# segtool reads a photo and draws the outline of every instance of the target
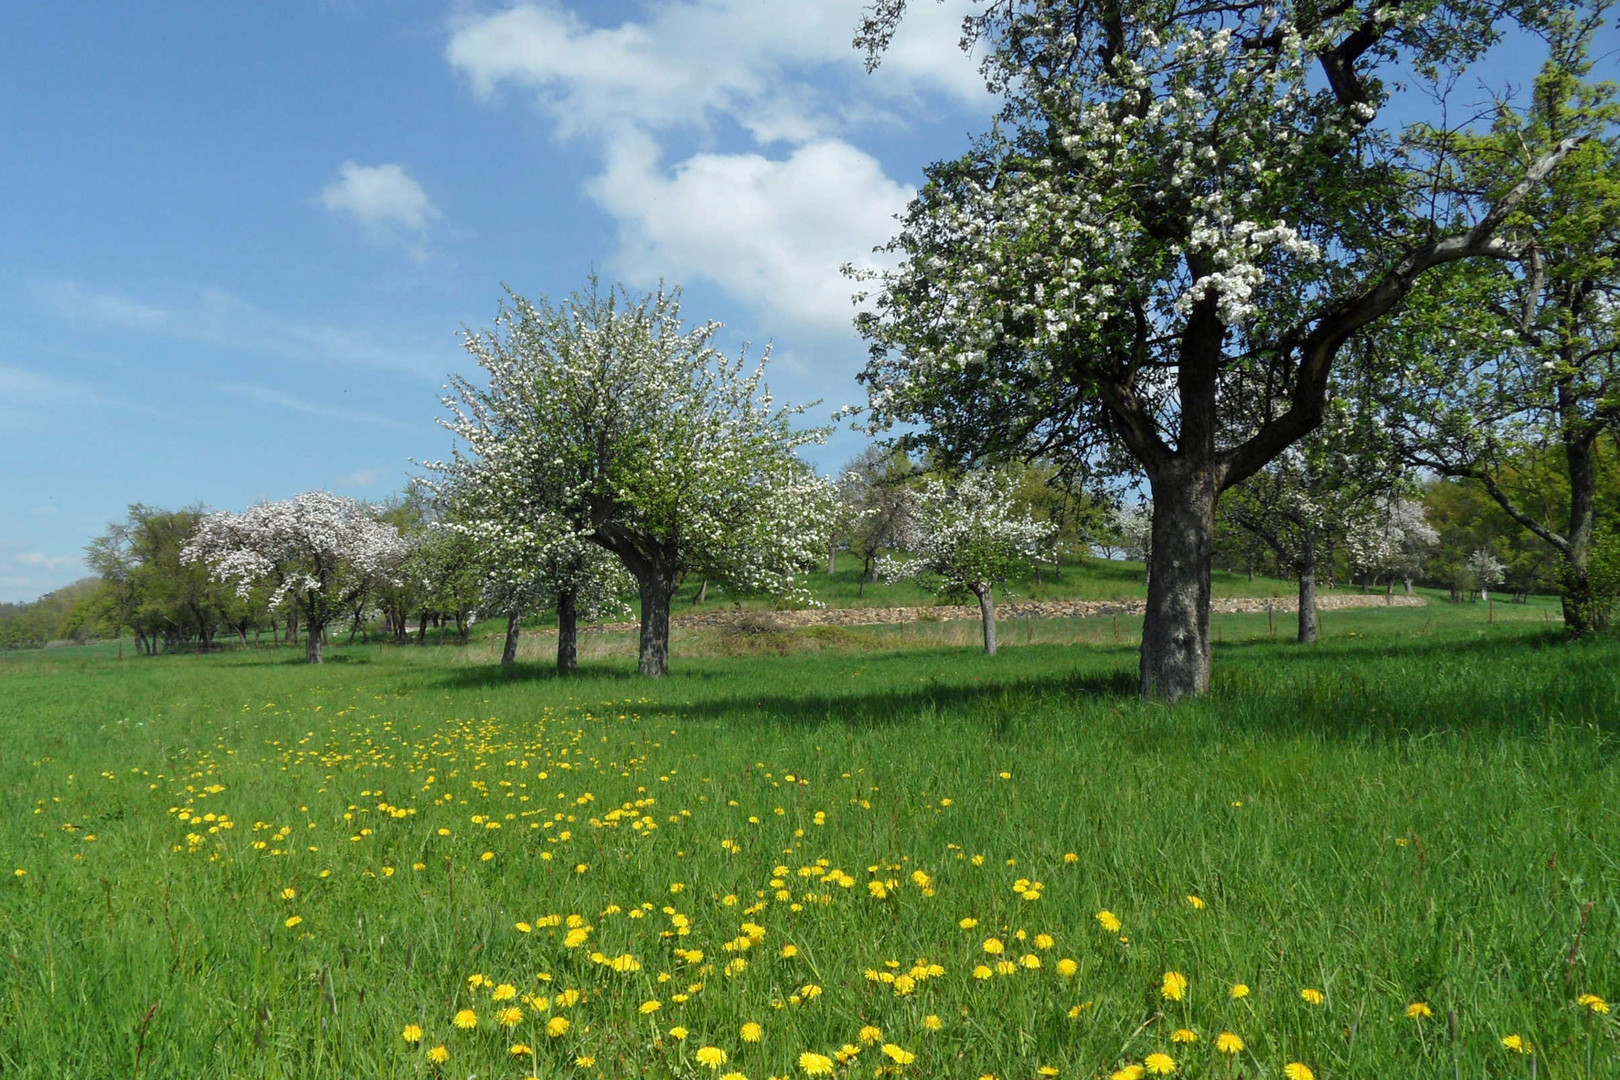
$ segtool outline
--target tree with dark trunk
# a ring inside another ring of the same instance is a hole
[[[693,573],[742,590],[808,599],[795,574],[819,563],[828,543],[830,487],[797,459],[794,450],[824,434],[791,426],[801,409],[776,407],[763,383],[764,360],[751,371],[711,347],[718,324],[682,327],[677,292],[635,298],[617,289],[603,291],[594,281],[563,304],[532,303],[510,292],[493,331],[464,333],[464,346],[489,375],[487,388],[453,375],[444,425],[465,443],[452,460],[430,465],[495,527],[525,530],[544,520],[562,523],[561,536],[596,544],[614,555],[637,583],[641,601],[640,672],[651,677],[668,673],[670,604],[682,576]]]
[[[1528,249],[1510,219],[1584,137],[1558,139],[1524,163],[1497,163],[1508,180],[1483,193],[1430,166],[1458,149],[1435,144],[1436,123],[1404,135],[1378,123],[1387,95],[1381,71],[1443,87],[1495,42],[1512,19],[1531,26],[1563,6],[1504,6],[1455,0],[1422,4],[1209,3],[1005,0],[968,17],[964,43],[982,50],[989,85],[1005,97],[1001,123],[961,159],[932,165],[890,248],[899,267],[858,275],[877,286],[857,324],[871,343],[866,416],[871,431],[914,425],[899,441],[954,465],[1042,456],[1081,468],[1107,464],[1145,476],[1155,510],[1139,682],[1144,696],[1175,699],[1208,689],[1210,575],[1217,500],[1322,422],[1343,347],[1398,310],[1423,276],[1459,260],[1520,258]],[[875,66],[906,8],[906,0],[874,0],[857,37]]]
[[[325,492],[307,492],[287,501],[259,503],[242,513],[217,512],[204,516],[183,552],[184,561],[205,563],[216,580],[235,584],[238,594],[246,597],[260,584],[269,585],[269,607],[290,606],[289,637],[293,637],[293,614],[303,623],[308,662],[319,663],[323,661],[325,629],[331,621],[356,606],[366,592],[398,570],[407,548],[396,528],[376,519],[373,507]]]
[[[994,587],[1028,566],[1051,536],[1051,525],[1033,519],[1016,505],[1014,484],[1005,474],[983,471],[953,478],[930,477],[911,493],[905,528],[896,538],[912,555],[904,558],[885,557],[879,561],[880,573],[889,580],[914,579],[942,595],[972,594],[980,605],[984,651],[991,656],[997,652]]]
[[[862,570],[857,595],[863,597],[865,584],[876,579],[876,565],[879,557],[895,548],[910,526],[909,515],[912,504],[914,469],[908,455],[893,446],[873,445],[843,467],[836,484],[843,532],[852,551],[861,561]]]
[[[1552,54],[1536,80],[1527,110],[1503,109],[1490,134],[1458,139],[1458,182],[1499,189],[1504,168],[1574,140],[1586,140],[1546,183],[1522,202],[1515,227],[1525,238],[1527,253],[1518,263],[1456,267],[1421,290],[1405,314],[1380,335],[1384,346],[1406,360],[1405,378],[1390,381],[1392,412],[1411,461],[1444,476],[1477,481],[1514,521],[1553,548],[1562,561],[1562,606],[1566,631],[1579,638],[1595,628],[1588,563],[1597,517],[1601,435],[1620,430],[1620,105],[1613,82],[1590,82],[1589,43],[1599,24],[1595,16],[1559,11],[1549,34]],[[1552,446],[1560,457],[1567,498],[1560,507],[1545,507],[1533,493],[1515,489],[1512,479],[1525,455]],[[1447,317],[1462,306],[1471,313],[1465,321]]]
[[[1270,546],[1280,564],[1293,572],[1298,582],[1298,643],[1312,644],[1318,639],[1317,594],[1319,565],[1335,543],[1348,537],[1357,525],[1374,517],[1401,483],[1400,463],[1389,442],[1368,412],[1354,413],[1347,407],[1334,409],[1322,427],[1282,453],[1267,466],[1227,493],[1222,505],[1226,518]]]

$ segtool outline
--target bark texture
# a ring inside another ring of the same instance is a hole
[[[521,628],[521,614],[516,611],[509,613],[501,661],[502,667],[509,667],[515,664]]]
[[[997,639],[996,616],[992,587],[988,585],[975,585],[972,590],[978,599],[981,613],[984,650],[987,655],[997,655]]]
[[[558,614],[558,637],[557,666],[559,673],[566,674],[575,671],[577,667],[577,637],[578,633],[577,594],[572,590],[566,590],[559,593],[557,606]]]
[[[1209,619],[1216,488],[1209,470],[1167,469],[1152,479],[1154,505],[1147,599],[1141,648],[1140,687],[1143,697],[1173,700],[1205,692],[1209,685],[1211,658]]]
[[[1298,579],[1298,642],[1302,644],[1314,644],[1318,639],[1317,583],[1317,561],[1313,550],[1308,550],[1306,557],[1301,560],[1297,567]]]

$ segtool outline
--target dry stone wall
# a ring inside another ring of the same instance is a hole
[[[733,628],[754,625],[762,629],[827,626],[883,625],[930,621],[979,620],[980,613],[977,605],[868,608],[830,608],[784,611],[764,611],[729,609],[673,615],[672,622],[681,627]],[[1014,601],[997,606],[997,621],[1024,619],[1051,619],[1143,615],[1145,602],[1128,600],[1100,601],[1047,601]],[[1403,595],[1349,593],[1318,595],[1319,612],[1364,607],[1423,607],[1428,603],[1423,597]],[[1294,613],[1297,609],[1297,596],[1224,598],[1211,600],[1213,613]],[[634,630],[638,625],[633,622],[599,624],[602,630]]]

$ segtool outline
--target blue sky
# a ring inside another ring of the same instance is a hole
[[[460,327],[488,325],[505,282],[526,296],[568,294],[592,271],[646,289],[663,277],[685,286],[687,317],[725,321],[727,345],[775,343],[770,381],[779,399],[825,399],[827,411],[854,399],[862,352],[839,267],[885,240],[927,161],[958,154],[993,113],[955,31],[967,0],[919,4],[880,72],[869,77],[850,43],[861,0],[541,0],[517,6],[421,0],[284,0],[274,4],[64,2],[13,6],[6,16],[7,59],[0,78],[0,430],[6,434],[0,545],[0,600],[27,600],[83,575],[82,546],[133,503],[234,509],[318,487],[375,500],[402,489],[415,460],[445,456],[449,440],[433,423],[445,375],[472,368],[456,340]],[[829,471],[861,448],[846,431],[811,457]]]
[[[235,508],[317,487],[374,499],[402,489],[412,460],[444,456],[450,444],[433,422],[446,374],[471,368],[456,339],[459,327],[488,325],[505,282],[524,295],[566,295],[592,271],[647,289],[662,276],[686,286],[686,315],[725,321],[727,345],[775,343],[772,386],[786,400],[827,399],[829,409],[852,399],[862,354],[837,266],[884,240],[926,161],[958,152],[993,109],[955,45],[952,10],[929,11],[893,62],[869,78],[850,44],[860,0],[786,5],[765,0],[476,6],[417,0],[289,0],[274,4],[48,4],[15,6],[6,14],[7,63],[0,67],[0,236],[0,429],[7,433],[0,552],[0,600],[28,599],[83,575],[82,545],[133,502]],[[829,470],[860,448],[844,433],[816,457]]]

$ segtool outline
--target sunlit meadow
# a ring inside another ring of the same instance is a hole
[[[996,658],[888,631],[844,632],[834,647],[750,657],[743,647],[679,636],[670,680],[636,680],[627,642],[594,644],[580,677],[559,681],[539,661],[505,677],[487,649],[353,648],[312,669],[287,650],[145,660],[66,650],[0,660],[2,830],[0,834],[0,1072],[8,1076],[565,1078],[982,1077],[1603,1077],[1620,1075],[1613,997],[1620,996],[1620,646],[1556,644],[1541,607],[1434,607],[1328,614],[1316,650],[1271,641],[1265,617],[1221,618],[1214,693],[1174,709],[1133,699],[1133,644],[1103,620],[1026,626]]]

